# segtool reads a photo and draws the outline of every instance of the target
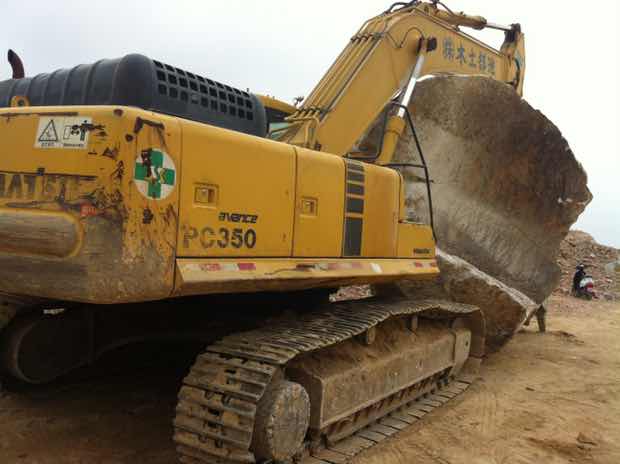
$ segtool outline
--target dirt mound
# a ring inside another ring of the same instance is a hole
[[[616,270],[612,263],[620,261],[620,250],[615,248],[603,245],[597,243],[592,236],[585,232],[577,230],[571,230],[561,244],[557,262],[561,270],[561,278],[560,283],[555,293],[560,294],[569,294],[572,286],[572,280],[577,264],[582,263],[587,266],[586,272],[594,278],[596,291],[599,296],[606,299],[620,299],[619,279],[620,275]]]
[[[355,458],[351,464],[528,463],[620,464],[620,397],[620,371],[617,364],[620,347],[620,306],[606,301],[586,301],[559,295],[549,299],[549,333],[537,333],[536,324],[519,333],[504,351],[490,356],[482,366],[482,377],[464,395],[427,415],[420,421]],[[25,393],[0,394],[0,464],[103,464],[170,464],[175,462],[175,449],[170,438],[170,416],[175,406],[178,386],[200,347],[195,348],[164,344],[147,348],[135,346],[109,354],[109,358],[50,385],[32,387]],[[574,333],[581,342],[576,344]]]

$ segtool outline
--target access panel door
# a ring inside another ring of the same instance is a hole
[[[297,156],[297,187],[294,242],[294,257],[340,257],[342,252],[343,218],[343,213],[345,194],[344,160],[340,157],[300,148],[296,148]]]
[[[183,144],[179,241],[176,254],[181,257],[275,257],[290,256],[292,252],[295,191],[295,151],[291,146],[227,130],[190,122],[183,124]]]

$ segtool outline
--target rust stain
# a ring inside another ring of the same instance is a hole
[[[99,131],[105,131],[106,126],[100,124],[96,125],[91,123],[84,123],[78,126],[77,126],[82,132]]]
[[[134,129],[134,133],[137,134],[140,132],[145,125],[155,129],[158,136],[160,140],[161,146],[167,151],[169,151],[167,146],[165,130],[165,126],[162,122],[154,121],[139,117],[137,117],[135,122]]]
[[[115,160],[118,158],[119,152],[119,147],[114,146],[112,149],[108,147],[106,147],[102,153],[102,156],[110,158]]]
[[[125,168],[124,163],[122,160],[118,162],[116,167],[114,171],[112,172],[110,176],[112,180],[121,181],[124,175]]]
[[[152,221],[154,217],[154,216],[150,209],[148,208],[147,208],[143,210],[143,219],[142,223],[145,224],[150,224]]]
[[[178,219],[176,211],[173,205],[169,204],[165,211],[162,215],[162,218],[166,225],[176,227],[177,221]]]
[[[156,121],[152,121],[144,118],[138,117],[137,117],[135,122],[134,129],[134,134],[138,134],[144,126],[145,125],[152,127],[156,129],[161,129],[161,130],[165,129],[164,124],[160,122]]]

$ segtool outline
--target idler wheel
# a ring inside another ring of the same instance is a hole
[[[273,383],[267,390],[259,402],[255,421],[252,444],[252,450],[258,460],[264,460],[283,461],[289,459],[300,450],[309,425],[310,413],[310,402],[308,394],[302,385],[284,380],[280,380]]]

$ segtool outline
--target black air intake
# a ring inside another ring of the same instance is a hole
[[[13,96],[26,96],[32,106],[111,105],[132,106],[193,120],[262,137],[266,136],[267,126],[265,107],[255,95],[148,58],[138,54],[133,54],[117,59],[106,59],[90,64],[25,78],[0,81],[0,107],[8,107]]]

